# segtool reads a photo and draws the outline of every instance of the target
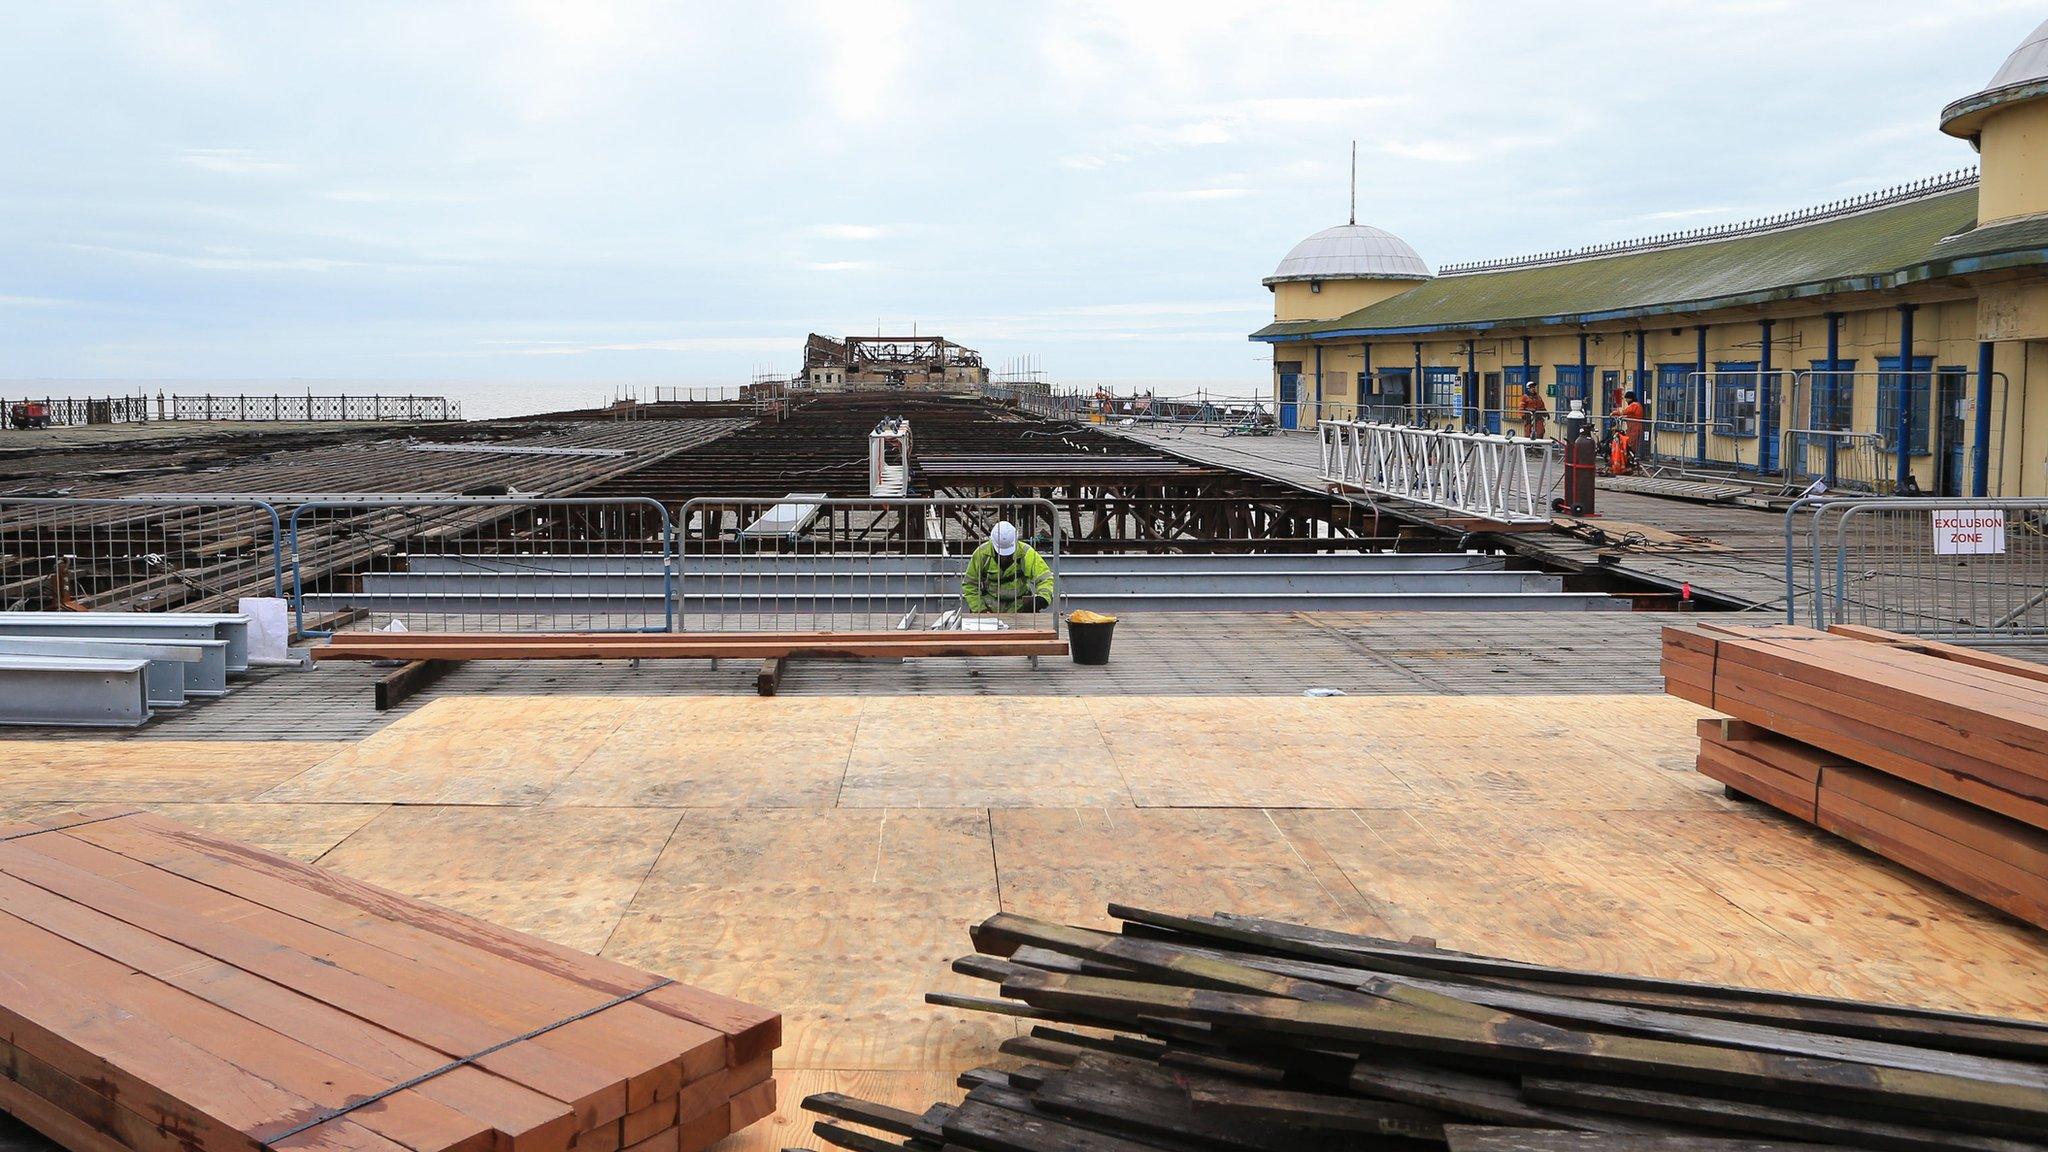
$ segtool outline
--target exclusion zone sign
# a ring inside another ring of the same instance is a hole
[[[2004,510],[1938,510],[1933,513],[1934,550],[1937,555],[2003,555],[2006,550],[2005,531],[2006,523]]]

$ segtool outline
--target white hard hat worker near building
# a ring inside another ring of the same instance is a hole
[[[962,581],[962,594],[969,612],[1002,614],[1046,611],[1052,604],[1055,577],[1045,560],[1027,543],[1022,542],[1016,525],[1002,520],[991,529],[989,538],[973,553]]]

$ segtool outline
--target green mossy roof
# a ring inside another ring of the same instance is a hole
[[[1335,320],[1275,323],[1252,334],[1254,339],[1286,339],[1341,332],[1351,334],[1562,323],[1701,310],[1824,291],[1850,291],[1886,287],[1911,269],[1926,273],[1945,237],[1970,234],[1978,202],[1974,185],[1868,211],[1820,219],[1767,232],[1499,270],[1443,276]]]

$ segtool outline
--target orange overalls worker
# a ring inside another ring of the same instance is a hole
[[[1610,473],[1616,475],[1624,475],[1632,472],[1632,461],[1635,456],[1645,414],[1645,410],[1634,391],[1624,393],[1624,405],[1615,413],[1618,420],[1616,435],[1613,440],[1610,459]]]
[[[1534,382],[1524,383],[1520,404],[1524,437],[1531,439],[1543,439],[1547,410]]]

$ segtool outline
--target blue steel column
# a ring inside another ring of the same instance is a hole
[[[1601,409],[1594,404],[1595,392],[1589,379],[1588,334],[1582,330],[1578,336],[1578,372],[1580,388],[1584,396],[1585,412],[1590,421]]]
[[[1827,312],[1826,358],[1828,389],[1828,406],[1831,416],[1839,401],[1838,395],[1840,382],[1836,372],[1839,353],[1839,330],[1840,312]],[[1830,490],[1838,484],[1838,453],[1841,437],[1829,434],[1825,439],[1825,459],[1824,482]],[[1810,404],[1818,399],[1817,394],[1809,398]],[[1809,412],[1809,428],[1814,423]]]
[[[1981,498],[1988,495],[1990,441],[1991,437],[1991,409],[1993,396],[1994,358],[1994,343],[1985,340],[1978,345],[1978,385],[1974,412],[1972,478],[1972,496]]]
[[[1904,493],[1911,481],[1910,448],[1910,423],[1913,382],[1912,377],[1913,317],[1918,305],[1910,304],[1897,305],[1900,316],[1899,370],[1896,380],[1896,422],[1897,450],[1895,491]]]
[[[1643,441],[1639,446],[1642,457],[1646,460],[1655,457],[1657,440],[1655,419],[1656,413],[1651,410],[1646,363],[1646,344],[1644,331],[1639,329],[1635,331],[1636,351],[1636,364],[1633,381],[1629,390],[1637,392],[1638,400],[1650,417],[1638,429]]]
[[[1409,386],[1409,421],[1412,425],[1417,422],[1421,397],[1423,390],[1422,342],[1416,341],[1414,345],[1414,364]]]
[[[1472,412],[1479,407],[1478,380],[1476,369],[1476,341],[1468,340],[1466,350],[1467,365],[1465,386],[1464,417],[1462,423],[1469,429],[1474,427]],[[1483,413],[1482,422],[1478,427],[1483,428]]]
[[[1757,384],[1758,468],[1760,472],[1772,471],[1776,455],[1776,429],[1774,420],[1778,399],[1774,385],[1772,332],[1775,320],[1763,318],[1760,322],[1760,357]]]
[[[1356,391],[1357,409],[1353,415],[1353,419],[1377,419],[1376,415],[1369,416],[1364,410],[1368,393],[1368,387],[1372,380],[1371,355],[1371,345],[1369,341],[1361,344],[1362,365]]]
[[[1322,418],[1323,396],[1323,350],[1321,345],[1317,344],[1314,349],[1315,353],[1314,363],[1315,383],[1313,423],[1319,423]]]
[[[1697,460],[1703,463],[1707,456],[1707,422],[1710,409],[1710,381],[1708,377],[1708,325],[1696,325],[1697,344],[1696,355],[1696,387],[1697,395],[1694,400],[1694,422],[1697,429]]]

